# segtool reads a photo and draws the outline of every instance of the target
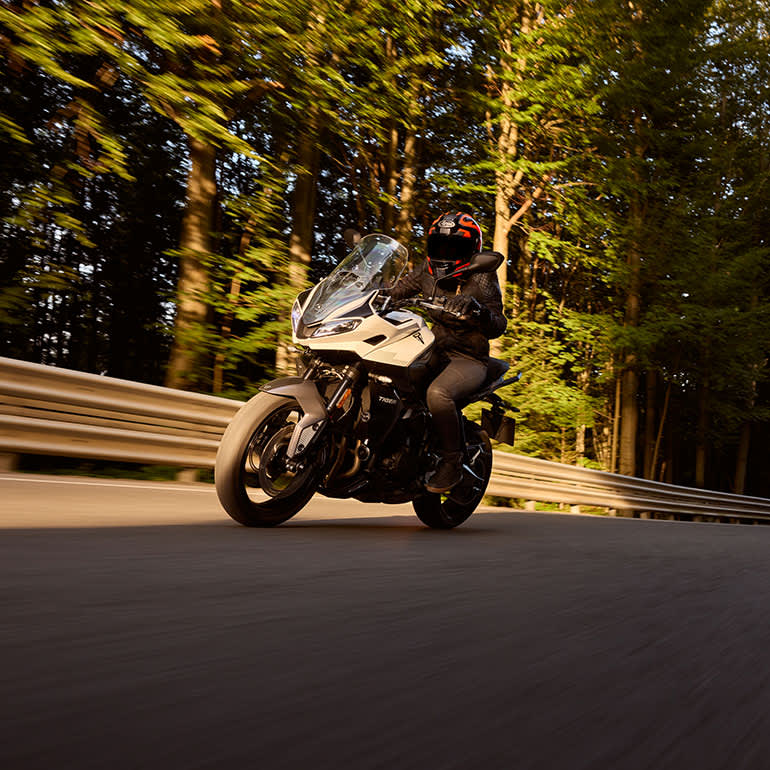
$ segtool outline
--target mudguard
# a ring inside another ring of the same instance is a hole
[[[312,441],[318,434],[328,418],[326,407],[314,382],[296,376],[277,379],[260,387],[261,390],[271,394],[295,399],[304,413],[294,429],[287,451],[287,457],[292,458],[303,453]]]

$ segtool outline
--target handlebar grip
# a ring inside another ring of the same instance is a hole
[[[472,298],[472,302],[467,311],[461,314],[453,313],[459,320],[468,321],[466,320],[477,319],[481,317],[482,309],[482,305],[474,298]],[[445,312],[451,312],[450,310]]]

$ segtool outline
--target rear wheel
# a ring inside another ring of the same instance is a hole
[[[221,440],[215,464],[215,484],[220,503],[233,519],[246,526],[264,527],[277,525],[287,520],[307,504],[318,486],[328,455],[325,444],[319,441],[315,451],[311,448],[296,466],[287,463],[287,449],[295,425],[303,413],[296,400],[260,392],[244,405],[231,422]]]
[[[466,422],[465,427],[467,446],[463,461],[464,468],[462,480],[447,493],[438,494],[426,493],[411,501],[417,517],[429,528],[452,529],[467,520],[483,499],[492,472],[492,449],[488,435],[474,423]]]

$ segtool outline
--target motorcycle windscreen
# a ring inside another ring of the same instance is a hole
[[[368,295],[373,291],[393,286],[407,265],[408,257],[407,249],[395,240],[385,235],[374,234],[363,237],[348,256],[319,284],[303,314],[303,322],[307,325],[317,324],[332,315],[334,311],[356,299]]]

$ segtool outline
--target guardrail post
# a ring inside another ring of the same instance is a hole
[[[529,511],[535,511],[536,509],[536,501],[529,500],[524,502],[524,510]]]
[[[14,453],[0,453],[0,472],[12,472],[17,470],[18,468],[19,455]]]
[[[579,505],[571,505],[570,508],[570,513],[576,514],[580,514],[581,512],[581,506]]]
[[[198,469],[188,469],[179,470],[176,475],[176,482],[187,483],[197,482],[198,478]]]

